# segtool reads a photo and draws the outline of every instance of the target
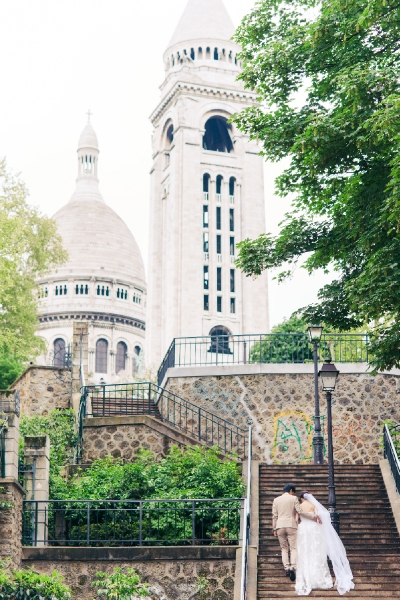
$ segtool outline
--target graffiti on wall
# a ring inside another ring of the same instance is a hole
[[[304,463],[308,462],[312,459],[313,453],[312,441],[314,429],[313,417],[312,419],[304,412],[296,410],[286,410],[275,415],[274,422],[273,442],[271,450],[271,458],[274,463],[279,464]],[[324,433],[324,418],[321,416],[321,428]],[[324,454],[325,452],[325,443],[324,445]]]

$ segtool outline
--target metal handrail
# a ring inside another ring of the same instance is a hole
[[[175,338],[169,347],[158,371],[158,384],[161,385],[169,368],[189,366],[218,366],[243,364],[296,363],[311,363],[313,359],[312,346],[306,333],[280,334],[262,334],[218,335],[183,337]],[[327,333],[322,335],[319,350],[322,359],[328,359],[341,363],[368,362],[369,335],[365,334]]]
[[[82,456],[83,433],[84,417],[102,417],[122,415],[130,416],[135,415],[150,415],[179,429],[210,446],[215,446],[224,453],[236,453],[241,460],[247,456],[247,432],[235,424],[151,382],[112,384],[93,386],[86,386],[81,389],[81,398],[78,417],[78,441],[76,457],[77,462],[81,462]]]
[[[241,583],[240,600],[246,600],[247,594],[248,563],[248,551],[250,542],[251,510],[251,482],[252,460],[252,429],[250,425],[249,429],[248,440],[248,457],[247,488],[247,492],[244,507],[244,529],[242,541],[242,554],[241,577]]]
[[[384,452],[384,456],[388,461],[396,487],[398,494],[400,494],[400,461],[395,447],[393,441],[391,432],[395,431],[400,429],[400,425],[393,426],[389,429],[388,425],[385,423],[383,430]]]
[[[6,455],[5,440],[7,425],[7,421],[4,419],[0,426],[0,477],[5,479],[6,475]]]
[[[38,501],[23,501],[23,517],[22,540],[24,545],[106,546],[195,545],[238,545],[240,541],[240,526],[243,503],[243,498],[219,498],[217,499],[160,499],[138,500],[59,500]]]

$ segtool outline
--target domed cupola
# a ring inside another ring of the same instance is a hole
[[[145,327],[146,283],[143,261],[139,248],[133,235],[125,223],[103,199],[98,186],[98,170],[99,148],[97,137],[90,120],[90,112],[89,119],[79,138],[78,149],[78,171],[75,190],[69,201],[53,216],[69,257],[67,262],[38,281],[40,289],[39,321],[40,325],[38,334],[46,339],[49,353],[46,360],[51,360],[51,353],[61,346],[65,348],[72,340],[72,321],[77,319],[89,322],[89,370],[92,374],[91,380],[96,381],[102,372],[114,380],[122,370],[131,380],[136,364],[134,358],[142,355]],[[107,357],[100,362],[100,348],[107,348]],[[116,363],[112,357],[117,356],[119,351],[122,358]]]
[[[241,48],[231,40],[235,30],[233,23],[224,5],[222,0],[189,0],[164,54],[164,61],[166,73],[166,79],[183,68],[188,67],[200,68],[204,77],[204,67],[215,69],[219,71],[239,71],[237,55]]]

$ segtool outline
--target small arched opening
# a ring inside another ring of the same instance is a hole
[[[136,345],[134,348],[133,356],[132,367],[133,374],[137,373],[140,370],[142,357],[142,350],[140,346]]]
[[[217,175],[216,180],[216,193],[217,195],[221,195],[222,193],[222,188],[223,176],[221,175]]]
[[[95,373],[107,373],[108,353],[108,344],[107,340],[103,339],[99,339],[96,343],[95,364]]]
[[[236,178],[232,176],[229,180],[229,195],[233,198],[235,194],[235,190]]]
[[[61,338],[57,338],[53,344],[53,348],[54,356],[53,365],[56,367],[66,367],[66,347],[65,340]]]
[[[203,192],[204,200],[208,201],[209,197],[210,179],[210,174],[206,173],[204,174],[203,175]]]
[[[127,346],[124,342],[120,341],[117,345],[116,360],[116,368],[115,370],[117,374],[122,370],[125,370],[126,366],[127,352]]]
[[[211,343],[210,347],[208,351],[211,353],[224,354],[232,354],[229,343],[230,341],[231,333],[225,326],[219,325],[212,328],[209,333],[211,337]]]
[[[205,132],[203,138],[203,148],[206,150],[229,153],[233,150],[233,146],[229,131],[231,127],[227,122],[226,118],[219,116],[213,116],[205,124]]]

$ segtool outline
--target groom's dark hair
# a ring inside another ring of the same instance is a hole
[[[294,485],[292,484],[286,484],[284,488],[283,489],[284,493],[289,493],[291,491],[296,492],[296,489]]]

